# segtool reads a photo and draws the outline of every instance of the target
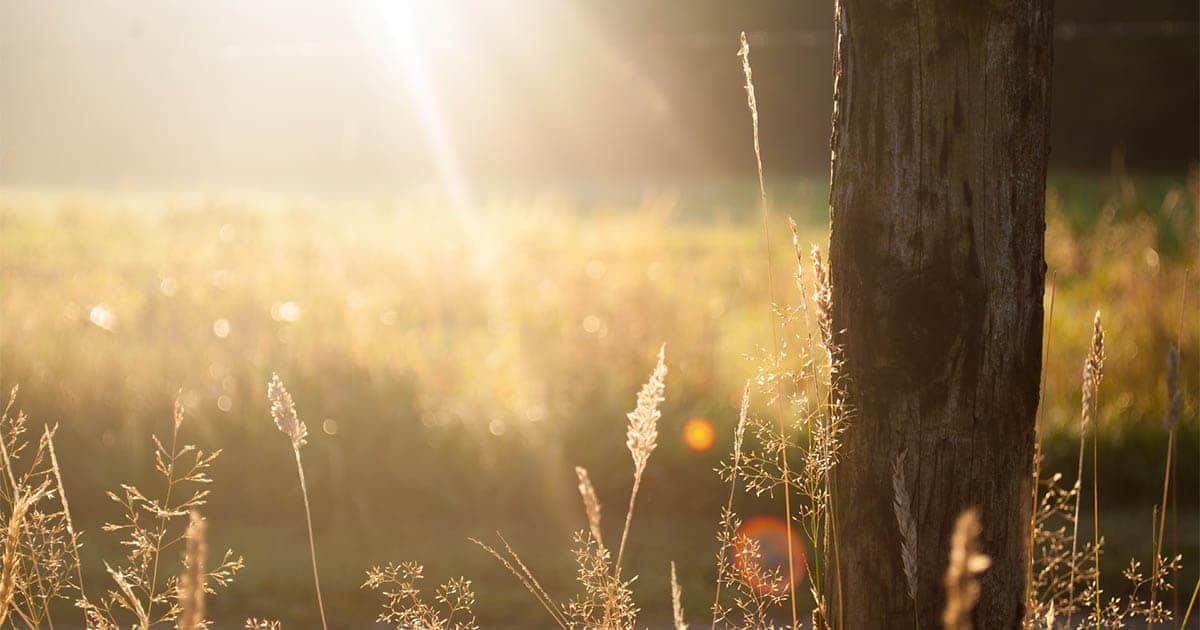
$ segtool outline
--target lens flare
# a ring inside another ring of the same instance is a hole
[[[787,567],[788,553],[786,524],[779,518],[767,514],[749,518],[738,530],[735,545],[735,567],[745,581],[762,592],[782,592],[788,589],[788,572]],[[793,530],[792,535],[793,558],[792,563],[794,579],[797,586],[804,580],[807,567],[807,552],[802,538]],[[756,564],[752,554],[748,553],[747,540],[757,543],[759,550],[759,558]]]
[[[686,446],[690,449],[697,452],[704,452],[711,448],[714,442],[715,434],[712,424],[706,419],[699,417],[695,417],[686,421],[683,427],[683,439]]]

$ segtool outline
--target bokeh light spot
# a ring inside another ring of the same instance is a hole
[[[339,429],[339,424],[335,419],[329,418],[325,418],[322,423],[322,431],[328,435],[333,436],[337,434]]]
[[[746,582],[763,592],[779,592],[787,589],[788,562],[787,527],[783,520],[774,516],[762,515],[749,518],[737,531],[735,546],[735,567]],[[796,586],[803,582],[807,567],[807,551],[801,536],[793,529],[792,534],[792,571]],[[749,551],[748,541],[752,541],[758,545],[758,556],[757,561]]]
[[[274,305],[271,310],[271,315],[274,320],[285,322],[295,322],[300,318],[301,310],[300,306],[295,301],[287,301]]]
[[[224,339],[230,334],[231,328],[230,322],[225,318],[220,318],[215,320],[212,327],[213,332],[216,337]]]
[[[102,304],[97,304],[90,309],[89,314],[89,319],[91,323],[100,328],[110,332],[114,329],[116,322],[115,314],[106,306]]]
[[[713,426],[707,419],[699,417],[695,417],[686,421],[683,426],[683,439],[686,446],[693,451],[700,452],[706,451],[711,448],[714,442],[715,434]]]

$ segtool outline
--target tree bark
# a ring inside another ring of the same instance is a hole
[[[1033,444],[1041,359],[1044,275],[1045,188],[1052,42],[1052,0],[916,0],[907,3],[839,0],[836,7],[835,100],[832,139],[830,264],[833,293],[833,322],[843,364],[839,379],[852,413],[834,476],[838,555],[844,602],[830,604],[830,620],[843,628],[938,628],[944,601],[943,579],[954,520],[966,507],[979,507],[983,526],[981,546],[995,561],[983,576],[976,628],[1018,628],[1023,620]],[[916,604],[910,596],[901,557],[901,538],[893,505],[893,464],[900,457],[916,527]],[[825,592],[836,597],[836,576],[830,570]]]

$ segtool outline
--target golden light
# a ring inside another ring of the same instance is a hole
[[[686,421],[683,427],[683,437],[685,445],[690,449],[697,452],[701,452],[706,451],[712,447],[715,437],[715,432],[711,423],[706,419],[699,417],[695,417]]]
[[[734,551],[735,567],[745,582],[762,592],[782,592],[788,589],[788,534],[786,525],[778,516],[760,515],[749,519],[738,529]],[[807,551],[802,538],[794,529],[791,534],[792,546],[792,576],[797,586],[804,580],[807,567]]]
[[[88,318],[91,323],[100,328],[107,331],[112,332],[116,325],[116,315],[105,305],[101,304],[97,304],[90,309]]]
[[[301,308],[295,301],[286,301],[272,306],[271,313],[272,319],[282,322],[295,322],[299,320],[301,313]]]

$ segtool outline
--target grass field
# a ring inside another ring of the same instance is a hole
[[[357,627],[375,617],[375,594],[358,589],[369,564],[422,560],[432,583],[460,573],[476,581],[480,623],[544,623],[536,603],[490,558],[465,539],[502,530],[552,593],[573,593],[569,535],[586,524],[572,466],[586,465],[613,523],[629,489],[624,417],[664,341],[671,365],[657,451],[647,470],[627,557],[644,623],[670,621],[667,562],[678,562],[684,602],[699,620],[711,599],[715,526],[726,489],[712,471],[730,448],[743,382],[755,372],[750,357],[769,340],[765,263],[752,183],[736,182],[673,193],[600,186],[537,192],[496,189],[476,211],[460,213],[435,195],[415,192],[384,200],[343,204],[292,198],[96,194],[0,190],[0,386],[21,385],[18,403],[37,422],[59,423],[58,448],[67,491],[84,537],[85,582],[104,582],[102,559],[122,553],[99,527],[119,514],[103,492],[124,482],[153,485],[152,433],[169,435],[173,399],[183,402],[189,441],[225,452],[214,466],[208,528],[213,548],[234,547],[248,564],[231,590],[211,602],[213,618],[277,617],[291,627],[312,627],[311,587],[303,515],[290,448],[271,422],[265,392],[271,372],[282,375],[311,434],[304,454],[326,600],[338,627]],[[1200,348],[1196,325],[1199,176],[1194,172],[1155,176],[1063,176],[1053,179],[1048,197],[1047,263],[1056,291],[1046,394],[1047,470],[1073,471],[1082,363],[1090,341],[1092,313],[1101,310],[1109,333],[1099,429],[1102,460],[1121,463],[1100,469],[1106,534],[1114,568],[1146,550],[1152,510],[1162,480],[1165,355],[1169,341],[1180,340],[1185,410],[1177,457],[1178,539],[1185,557],[1180,583],[1191,587],[1199,566],[1200,433],[1196,413]],[[825,187],[820,181],[797,180],[772,191],[777,265],[792,265],[785,214],[799,220],[804,240],[826,242]],[[685,442],[684,424],[697,417],[716,429],[711,448]],[[741,505],[745,515],[777,509],[765,499]],[[794,300],[786,276],[776,290]]]

